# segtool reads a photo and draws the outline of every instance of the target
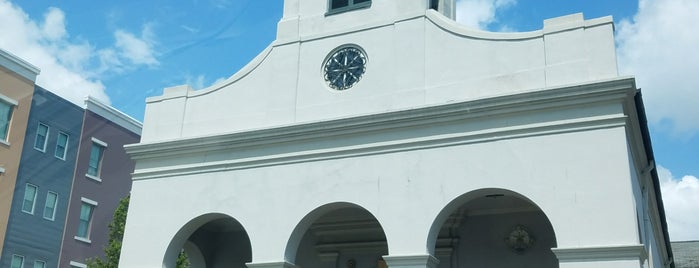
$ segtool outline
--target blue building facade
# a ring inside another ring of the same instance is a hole
[[[85,110],[78,106],[36,85],[34,92],[15,189],[11,205],[10,215],[4,245],[0,259],[0,267],[33,267],[38,268],[57,267],[63,231],[65,226],[68,203],[70,196],[77,153]]]

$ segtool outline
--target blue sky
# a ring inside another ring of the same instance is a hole
[[[146,97],[161,95],[163,88],[189,83],[195,89],[206,87],[235,73],[273,41],[282,11],[283,0],[97,1],[78,0],[22,1],[0,0],[0,47],[41,68],[38,84],[79,104],[86,94],[99,98],[139,120],[143,119]],[[528,31],[540,29],[544,19],[580,12],[589,18],[613,15],[616,25],[617,45],[620,73],[635,75],[644,95],[658,169],[661,176],[672,240],[699,240],[699,231],[693,226],[699,226],[699,174],[699,121],[693,117],[699,113],[699,87],[693,78],[699,73],[699,37],[691,28],[694,22],[694,15],[699,13],[699,0],[570,0],[562,1],[525,0],[458,0],[457,21],[467,26],[493,31]]]

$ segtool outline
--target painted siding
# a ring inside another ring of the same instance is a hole
[[[134,162],[126,155],[123,145],[138,143],[140,139],[140,135],[133,132],[88,110],[85,114],[80,147],[78,154],[78,161],[76,166],[73,189],[63,241],[62,254],[60,258],[60,267],[68,267],[71,260],[84,263],[86,259],[104,256],[103,248],[108,242],[108,226],[112,219],[114,211],[120,199],[129,194],[131,187],[131,174],[134,169]],[[91,227],[89,233],[90,243],[75,239],[79,223],[80,211],[82,202],[80,198],[86,198],[98,202],[93,212]],[[104,151],[101,169],[99,177],[101,182],[87,177],[87,173],[93,137],[108,144]]]
[[[15,71],[21,72],[21,60],[8,55],[0,48],[0,92],[1,98],[8,99],[18,104],[13,108],[13,113],[5,142],[0,140],[0,168],[5,170],[0,173],[0,254],[2,253],[3,245],[5,238],[5,232],[7,227],[10,211],[21,155],[34,88],[34,81],[36,73],[32,76],[27,77]]]
[[[33,264],[35,260],[45,261],[48,267],[58,267],[58,258],[61,246],[61,239],[64,227],[65,218],[71,186],[84,110],[77,106],[37,86],[33,97],[19,169],[17,182],[14,188],[14,197],[11,204],[11,209],[4,249],[0,262],[0,267],[9,267],[13,253],[25,256],[25,265]],[[33,215],[22,211],[22,204],[27,183],[38,186]],[[39,122],[49,127],[45,151],[34,150],[34,145],[37,129]],[[58,194],[55,216],[53,220],[44,219],[43,215],[48,191]],[[69,135],[65,160],[55,157],[56,143],[59,131]]]

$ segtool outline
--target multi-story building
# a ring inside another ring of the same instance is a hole
[[[13,197],[25,135],[36,77],[40,72],[38,68],[4,50],[0,49],[0,254],[2,254],[6,231],[10,214],[11,204]]]
[[[138,143],[140,139],[141,123],[115,109],[92,98],[87,98],[78,151],[68,212],[61,250],[60,267],[84,267],[86,259],[103,256],[103,247],[108,244],[108,225],[112,220],[113,214],[120,200],[128,195],[131,188],[131,175],[135,163],[125,154],[124,145]]]
[[[0,263],[1,267],[19,267],[21,263],[26,267],[58,267],[58,260],[73,176],[83,120],[84,109],[56,95],[41,87],[35,87],[19,169],[5,241],[5,245]]]
[[[39,86],[35,86],[34,82],[39,72],[38,68],[0,49],[0,160],[0,267],[83,267],[87,259],[103,256],[103,248],[108,244],[108,226],[120,199],[128,195],[131,187],[130,175],[135,166],[124,151],[123,145],[140,142],[141,123],[119,111],[88,96],[85,102],[85,107],[81,107]]]

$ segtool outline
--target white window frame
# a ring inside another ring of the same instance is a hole
[[[47,194],[46,201],[45,203],[43,217],[48,220],[54,221],[55,219],[56,212],[58,203],[58,199],[59,197],[58,193],[52,191],[48,191]],[[53,205],[53,209],[52,214],[50,217],[46,217],[46,210],[48,207],[49,195],[50,195],[53,194],[56,196]]]
[[[91,243],[90,236],[93,223],[94,215],[94,213],[98,205],[98,202],[84,197],[81,197],[81,206],[80,213],[82,213],[82,209],[83,205],[87,205],[91,207],[91,209],[86,229],[85,235],[84,237],[77,234],[74,237],[74,239],[83,242],[90,244]],[[81,219],[79,219],[79,224],[81,223]],[[79,231],[79,226],[78,225],[78,230],[75,232]]]
[[[355,0],[347,0],[348,2],[347,6],[343,7],[336,8],[332,9],[332,2],[335,0],[328,0],[327,2],[328,4],[327,9],[326,16],[331,15],[342,13],[354,10],[360,9],[367,8],[371,7],[372,3],[372,0],[370,0],[360,3],[356,3],[355,5]]]
[[[2,94],[0,94],[0,103],[6,104],[9,108],[9,117],[7,121],[7,126],[4,134],[5,136],[4,138],[0,138],[0,143],[4,144],[8,146],[11,144],[9,144],[10,128],[15,108],[17,106],[18,102]]]
[[[14,263],[15,257],[17,257],[21,259],[21,263],[20,263],[19,267],[22,268],[24,267],[24,263],[25,259],[24,256],[15,254],[12,255],[11,263],[10,267],[12,268]]]
[[[56,141],[56,145],[54,155],[57,158],[63,160],[65,160],[67,153],[70,135],[61,131],[59,131],[57,137]],[[66,141],[63,147],[62,155],[60,156],[56,154],[60,151],[58,151],[60,138],[63,134],[66,138]]]
[[[37,264],[41,263],[42,264],[41,266],[42,268],[46,268],[46,262],[41,260],[36,260],[35,259],[33,268],[37,268]]]
[[[92,142],[90,152],[90,159],[88,159],[88,169],[85,176],[90,179],[100,182],[102,181],[100,177],[103,164],[103,162],[104,156],[108,146],[108,144],[96,138],[92,137],[91,140]],[[90,174],[90,163],[92,156],[92,149],[96,146],[101,147],[101,150],[97,164],[96,170],[95,174]]]
[[[40,122],[38,124],[35,136],[34,146],[33,144],[34,149],[38,150],[39,151],[44,152],[46,151],[46,147],[47,145],[50,132],[50,127],[47,125]],[[37,142],[39,135],[39,127],[41,126],[45,126],[46,128],[46,134],[44,138],[43,146],[40,148],[37,147]]]
[[[25,191],[22,199],[22,203],[21,208],[22,212],[27,213],[33,215],[35,210],[36,200],[38,195],[39,189],[39,187],[33,184],[29,183],[27,183],[25,187]],[[24,205],[24,203],[26,199],[27,194],[27,190],[29,187],[33,187],[35,189],[33,198],[32,202],[32,206],[31,211],[29,211],[25,210]]]

